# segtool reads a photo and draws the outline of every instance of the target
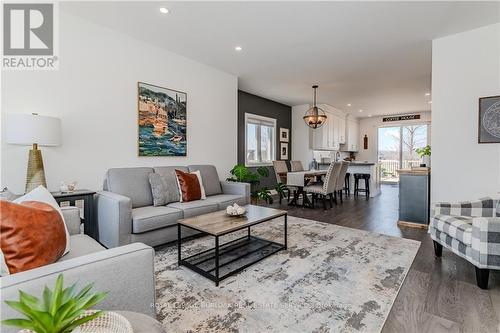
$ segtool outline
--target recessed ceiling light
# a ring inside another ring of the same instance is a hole
[[[370,115],[369,113],[368,117],[372,117],[371,113]]]
[[[430,104],[432,104],[432,101],[427,102]]]
[[[350,102],[349,104],[347,104],[348,107],[352,107],[351,106]]]
[[[360,108],[358,112],[360,112],[360,113],[364,111],[361,109]]]
[[[242,51],[242,47],[240,46],[235,46],[235,51],[239,51],[237,52]]]
[[[429,93],[425,93],[425,96],[430,96],[432,94],[428,92]]]
[[[169,9],[165,8],[166,7],[162,7],[159,9],[161,13],[166,14],[170,13],[169,12]]]

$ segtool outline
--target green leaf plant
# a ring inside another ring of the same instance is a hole
[[[84,312],[103,300],[107,296],[106,292],[91,293],[94,284],[88,285],[78,292],[76,290],[76,284],[66,288],[63,287],[63,276],[62,274],[57,277],[54,291],[45,286],[41,299],[19,290],[19,301],[4,301],[8,306],[27,317],[3,320],[1,324],[17,327],[21,329],[28,329],[38,333],[64,333],[71,332],[77,327],[100,316],[103,312],[97,311],[90,314]]]

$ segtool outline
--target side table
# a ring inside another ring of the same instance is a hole
[[[69,202],[71,206],[75,206],[75,201],[80,200],[84,200],[84,214],[83,218],[84,222],[84,233],[89,236],[98,241],[98,231],[97,227],[95,223],[93,206],[94,202],[94,197],[95,191],[82,189],[80,190],[76,190],[72,192],[52,192],[52,194],[58,204],[62,202]]]

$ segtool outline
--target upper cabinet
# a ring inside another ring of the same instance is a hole
[[[329,112],[326,112],[327,120],[325,124],[321,127],[317,129],[309,128],[310,134],[310,145],[312,149],[321,150],[340,150],[340,145],[345,143],[346,139],[346,120],[345,118]]]
[[[346,122],[346,140],[343,146],[342,147],[342,151],[355,152],[359,151],[359,138],[360,134],[359,123],[358,121],[354,119],[348,118]]]

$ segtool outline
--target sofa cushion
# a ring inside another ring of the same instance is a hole
[[[180,170],[184,172],[188,172],[188,168],[184,166],[160,166],[153,168],[155,173],[159,174],[163,182],[163,186],[166,190],[165,195],[166,204],[173,202],[179,202],[180,198],[175,170]]]
[[[143,207],[132,209],[132,233],[141,233],[174,225],[178,220],[183,218],[183,212],[180,210],[163,206],[159,207],[150,206],[146,207]]]
[[[153,168],[143,167],[138,167],[134,168],[114,168],[108,170],[106,178],[106,184],[108,191],[116,193],[127,197],[131,199],[132,207],[133,208],[148,206],[153,205],[153,201],[151,187],[149,181],[149,173],[153,172]]]
[[[456,239],[468,246],[470,246],[472,242],[472,217],[464,216],[438,215],[433,217],[430,226],[435,229],[446,234],[451,237]]]
[[[60,258],[59,261],[63,261],[79,257],[97,252],[106,250],[106,248],[101,245],[96,241],[90,237],[86,235],[82,234],[76,234],[70,236],[71,251],[67,254]]]
[[[219,205],[219,210],[226,209],[227,206],[232,205],[236,203],[241,206],[247,205],[246,204],[246,197],[244,196],[239,195],[223,194],[217,194],[219,195],[214,195],[206,198],[210,202],[215,202]]]
[[[205,191],[206,196],[216,195],[222,193],[222,189],[220,183],[219,177],[216,168],[212,165],[188,165],[189,172],[200,171],[202,178],[202,180]]]
[[[201,200],[186,202],[179,202],[168,204],[167,207],[172,208],[178,209],[182,210],[184,214],[184,218],[187,218],[204,214],[214,212],[219,210],[219,205],[215,200],[211,200],[207,196],[207,200]]]

